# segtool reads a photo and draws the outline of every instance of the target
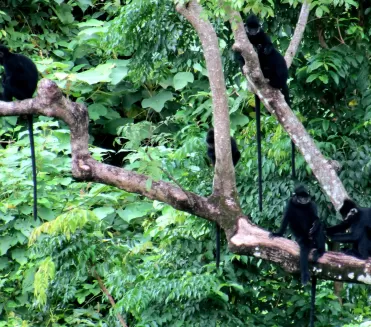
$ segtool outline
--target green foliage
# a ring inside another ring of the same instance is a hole
[[[75,208],[59,216],[52,221],[51,222],[47,222],[33,230],[29,238],[29,245],[32,245],[41,234],[42,233],[53,235],[64,234],[67,240],[71,239],[71,234],[75,233],[77,229],[81,229],[89,222],[98,222],[98,218],[93,212],[79,209]],[[98,208],[95,210],[101,209],[99,212],[105,216],[103,208]]]
[[[48,289],[50,280],[54,279],[55,273],[55,266],[50,257],[47,257],[41,262],[38,270],[35,275],[34,285],[35,289],[35,296],[40,305],[45,305],[46,303],[47,296],[46,295],[46,290]]]
[[[39,221],[34,222],[32,215],[32,184],[28,134],[21,118],[7,117],[0,120],[0,273],[0,326],[90,326],[119,327],[116,311],[125,318],[129,326],[255,326],[306,326],[309,318],[309,288],[301,288],[297,276],[289,276],[275,265],[257,258],[230,254],[223,238],[221,271],[216,272],[214,263],[215,239],[214,225],[158,202],[146,201],[140,196],[103,185],[77,182],[71,177],[70,134],[64,124],[42,116],[34,126],[37,160]],[[27,54],[35,61],[42,76],[54,80],[70,99],[86,103],[90,116],[91,152],[96,159],[151,176],[147,188],[155,181],[165,179],[195,193],[207,196],[211,194],[213,173],[206,157],[205,134],[212,122],[212,104],[203,54],[197,35],[189,23],[175,11],[174,2],[169,0],[95,1],[27,1],[11,0],[0,14],[0,37],[13,51]],[[371,20],[367,8],[360,9],[354,1],[312,1],[312,11],[302,44],[290,70],[290,88],[295,112],[326,157],[342,164],[340,177],[350,195],[363,206],[370,206],[371,148],[370,140],[371,106],[368,57]],[[294,186],[290,178],[290,140],[274,116],[262,115],[263,150],[264,210],[260,213],[257,208],[257,169],[254,100],[232,59],[232,32],[225,19],[226,11],[218,1],[203,1],[205,12],[217,31],[227,84],[232,134],[236,139],[243,156],[236,168],[237,183],[242,209],[260,226],[273,231],[279,225],[284,205]],[[318,288],[317,307],[318,326],[367,326],[371,317],[368,289],[361,285],[344,285],[342,306],[334,294],[332,282],[323,281]],[[264,19],[264,28],[282,53],[287,47],[299,13],[299,0],[283,1],[232,1],[246,16],[251,10]],[[320,215],[331,225],[337,221],[333,208],[316,183],[306,161],[297,153],[298,179],[308,185],[319,207]],[[117,303],[114,309],[98,285],[94,270]]]
[[[172,93],[167,91],[162,91],[159,92],[159,93],[152,97],[148,99],[144,99],[142,102],[142,107],[145,108],[149,107],[153,108],[156,112],[161,112],[164,106],[165,102],[166,102],[173,99]]]
[[[175,11],[174,2],[171,0],[132,0],[122,7],[119,16],[114,20],[110,26],[112,33],[106,35],[106,40],[110,47],[110,51],[131,57],[131,64],[132,72],[129,78],[136,83],[142,83],[149,80],[159,81],[166,78],[171,71],[169,68],[170,63],[175,66],[190,66],[186,61],[196,57],[201,58],[201,51],[195,31]]]

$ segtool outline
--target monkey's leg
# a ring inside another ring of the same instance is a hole
[[[3,85],[3,93],[1,97],[1,100],[4,101],[8,102],[12,101],[13,96],[11,91],[7,87]]]
[[[36,166],[35,148],[34,144],[33,125],[33,115],[27,115],[28,125],[30,143],[31,153],[32,170],[33,186],[33,210],[34,220],[37,220],[37,187]]]
[[[325,244],[326,240],[324,230],[324,225],[321,223],[319,223],[317,230],[314,236],[315,242],[316,247],[317,247],[313,255],[313,259],[316,263],[318,259],[324,254],[325,250]],[[311,298],[310,320],[310,327],[314,327],[315,313],[315,305],[316,289],[317,277],[313,275],[312,276]]]
[[[368,258],[368,245],[370,241],[367,236],[362,236],[358,243],[358,251],[361,259],[365,259],[364,260]]]
[[[324,229],[324,227],[322,223],[321,222],[314,236],[315,244],[316,249],[313,255],[313,261],[316,262],[317,262],[320,257],[325,253],[325,247],[326,239]]]
[[[261,147],[261,122],[260,105],[260,101],[259,97],[255,94],[255,102],[256,122],[256,126],[257,144],[258,166],[258,202],[259,210],[261,213],[262,209],[262,168]]]
[[[307,283],[309,279],[308,257],[310,248],[308,244],[304,244],[301,242],[299,243],[300,249],[300,262],[301,280],[303,285],[307,284]]]

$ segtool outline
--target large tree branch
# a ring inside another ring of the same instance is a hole
[[[288,69],[291,65],[293,60],[297,52],[301,41],[303,37],[308,18],[310,11],[310,5],[309,1],[305,0],[304,0],[300,13],[296,27],[292,38],[288,48],[285,55],[285,59],[287,64]]]
[[[262,74],[257,56],[251,44],[248,39],[243,26],[241,17],[238,12],[233,11],[231,14],[231,23],[235,39],[234,50],[241,52],[245,60],[244,73],[248,81],[253,92],[258,95],[265,107],[271,114],[275,115],[280,123],[287,132],[291,139],[302,154],[325,192],[337,209],[342,205],[344,198],[348,197],[346,192],[337,174],[330,161],[323,157],[323,156],[307,132],[302,124],[288,106],[280,90],[272,88],[265,80]]]
[[[38,96],[33,99],[8,103],[0,102],[0,116],[6,116],[30,114],[50,116],[63,120],[69,125],[71,132],[72,164],[72,172],[75,177],[87,181],[93,181],[115,186],[119,188],[167,203],[177,209],[188,212],[211,221],[217,221],[226,232],[230,248],[234,253],[254,255],[278,263],[288,272],[299,272],[299,249],[295,242],[283,238],[269,239],[268,232],[252,224],[247,217],[240,214],[239,208],[233,198],[234,176],[226,184],[222,184],[226,175],[225,171],[217,170],[220,194],[205,198],[163,181],[154,181],[149,177],[137,173],[98,162],[91,157],[88,147],[88,112],[84,105],[71,102],[63,96],[55,83],[44,79],[39,83]],[[276,114],[281,124],[285,127],[300,149],[327,193],[335,204],[339,206],[345,192],[339,180],[326,160],[321,155],[301,124],[291,112],[279,91],[271,88],[265,81],[260,70],[256,53],[248,41],[242,25],[241,23],[235,31],[236,47],[241,50],[246,62],[245,69],[248,78],[257,93],[269,110]],[[214,103],[214,113],[220,139],[216,140],[219,157],[223,158],[223,154],[228,148],[230,158],[229,121],[224,80],[221,76],[220,55],[214,33],[210,24],[200,19],[201,7],[193,0],[187,7],[178,7],[179,11],[192,21],[202,39],[207,64]],[[371,284],[370,269],[370,262],[361,260],[338,253],[328,252],[321,258],[316,266],[316,274],[319,278]],[[233,175],[232,161],[225,166],[219,161],[219,167],[230,167]],[[224,202],[219,199],[225,195],[233,195],[230,199],[226,196]]]
[[[72,162],[72,172],[75,177],[87,181],[93,181],[115,186],[126,191],[141,194],[151,199],[155,199],[169,204],[179,210],[185,211],[211,221],[218,221],[226,233],[231,251],[235,253],[253,255],[279,264],[287,271],[291,273],[299,271],[299,253],[297,243],[283,238],[269,239],[268,232],[251,223],[247,217],[238,213],[235,206],[228,201],[222,204],[216,196],[205,198],[163,181],[151,181],[150,177],[98,162],[91,157],[88,148],[88,113],[86,107],[81,104],[74,103],[64,97],[55,83],[49,80],[44,79],[39,82],[37,97],[29,100],[10,102],[0,102],[0,116],[13,116],[29,114],[49,116],[61,119],[69,125],[71,132]],[[319,261],[316,267],[316,274],[319,278],[371,284],[370,269],[370,262],[361,260],[338,253],[327,252]]]
[[[299,247],[296,242],[291,241],[285,238],[277,237],[273,240],[269,238],[269,233],[247,221],[243,216],[238,221],[235,233],[230,240],[229,247],[232,252],[237,253],[251,255],[277,263],[286,271],[290,273],[300,273],[299,262]],[[316,276],[323,279],[347,282],[371,284],[371,258],[365,261],[341,253],[333,252],[326,252],[311,269]]]
[[[229,198],[233,199],[236,197],[235,178],[234,168],[232,162],[230,136],[230,126],[228,104],[225,81],[218,40],[217,36],[213,27],[207,19],[201,18],[202,8],[197,1],[193,0],[185,5],[177,5],[175,9],[190,22],[198,34],[202,45],[207,68],[212,98],[215,135],[215,144],[216,160],[213,190],[214,195],[223,195],[224,198]]]
[[[273,111],[278,110],[277,116],[284,127],[294,130],[294,126],[298,124],[301,138],[297,142],[302,148],[313,170],[319,175],[325,164],[327,165],[326,173],[334,172],[335,176],[330,175],[334,180],[334,186],[330,191],[334,192],[334,202],[340,206],[340,197],[336,192],[336,186],[345,193],[341,183],[332,168],[322,156],[305,130],[285,102],[281,93],[277,90],[270,88],[264,80],[258,64],[258,58],[244,31],[242,23],[240,23],[235,33],[235,39],[245,45],[240,48],[245,59],[251,59],[247,66],[247,72],[253,76],[251,80],[256,83],[255,90],[260,92],[259,97],[266,96],[266,103]],[[273,240],[268,237],[269,233],[252,224],[248,218],[243,216],[237,217],[237,227],[230,225],[231,219],[227,216],[221,219],[221,225],[225,229],[230,249],[235,253],[242,253],[257,256],[278,263],[288,272],[299,272],[299,248],[295,242],[282,238]],[[370,268],[369,264],[355,258],[335,253],[326,253],[316,266],[316,275],[325,279],[330,279],[355,282],[371,283]],[[213,67],[212,62],[216,61],[215,54],[220,55],[219,51],[215,51],[216,41],[213,48],[215,52],[207,52],[208,43],[203,41],[202,38],[208,38],[202,33],[210,33],[214,36],[214,32],[206,29],[204,25],[198,19],[202,9],[194,0],[185,7],[177,8],[193,25],[201,39],[204,49],[207,67]],[[237,21],[242,22],[241,17],[236,12],[232,26]],[[217,120],[218,108],[214,107],[214,119]],[[324,185],[332,180],[325,180],[328,176],[320,176],[324,181]],[[294,121],[286,122],[287,116]],[[221,95],[218,93],[213,93],[213,97]],[[238,34],[242,34],[242,39],[239,39]],[[214,106],[221,102],[214,101]],[[221,78],[218,74],[215,78]],[[313,159],[307,156],[314,156]],[[211,77],[209,71],[210,83]]]
[[[14,116],[28,114],[49,116],[63,120],[69,126],[71,133],[72,172],[74,177],[82,180],[99,182],[105,184],[115,186],[126,191],[140,194],[148,198],[164,202],[169,204],[177,209],[188,212],[213,221],[217,219],[218,214],[217,206],[210,200],[179,188],[170,183],[162,181],[153,181],[150,177],[127,170],[101,163],[91,157],[88,146],[88,125],[89,123],[88,112],[84,105],[72,102],[64,97],[61,91],[55,83],[46,79],[39,81],[38,90],[38,97],[31,99],[22,101],[8,102],[0,102],[0,116]]]

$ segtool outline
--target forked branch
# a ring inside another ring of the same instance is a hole
[[[235,175],[232,163],[230,136],[230,128],[228,104],[223,68],[217,35],[212,25],[208,20],[201,17],[202,8],[196,0],[194,0],[184,5],[177,5],[176,10],[188,20],[196,30],[202,44],[209,80],[212,98],[214,125],[216,161],[213,189],[213,194],[229,199],[234,202],[234,198],[236,198]]]
[[[54,82],[44,79],[39,82],[37,98],[13,102],[0,102],[0,116],[13,116],[29,114],[53,117],[60,119],[67,123],[71,131],[72,169],[73,176],[84,181],[92,181],[114,186],[132,193],[137,193],[149,198],[167,203],[176,209],[185,211],[211,221],[217,221],[226,232],[230,250],[235,253],[251,255],[278,263],[289,273],[298,272],[299,251],[296,243],[283,238],[269,239],[268,232],[252,224],[247,216],[241,215],[239,207],[234,200],[234,176],[223,185],[223,173],[219,177],[221,195],[233,195],[221,204],[219,195],[206,198],[184,190],[175,185],[162,181],[155,181],[144,175],[98,162],[91,157],[88,147],[88,112],[84,105],[72,102],[65,98]],[[288,130],[326,192],[337,207],[341,204],[346,193],[340,181],[325,158],[321,154],[303,127],[288,107],[280,91],[272,88],[264,81],[255,52],[248,40],[241,22],[234,31],[236,42],[235,47],[241,51],[246,63],[247,77],[267,108],[278,117],[279,122]],[[371,284],[371,263],[338,253],[326,252],[316,266],[316,274],[319,278]],[[213,94],[221,92],[220,98],[213,103],[215,119],[225,119],[225,122],[217,122],[222,140],[215,145],[220,148],[219,153],[230,149],[228,108],[225,103],[225,82],[220,80],[220,71],[214,57],[220,62],[220,53],[211,51],[217,43],[213,37],[198,30],[200,37],[205,38],[203,45],[210,78],[210,83],[214,85]],[[185,9],[185,17],[193,19],[195,29],[210,28],[209,23],[201,23],[200,13],[202,9],[196,1],[192,1],[186,8],[177,8],[181,12]],[[226,165],[220,163],[220,167],[231,167],[233,173],[232,161]],[[238,17],[239,13],[233,13],[233,17]]]
[[[92,181],[114,186],[129,192],[140,194],[150,199],[154,199],[167,203],[176,209],[187,212],[212,221],[218,221],[226,233],[230,250],[235,253],[253,255],[280,264],[288,273],[298,272],[299,251],[296,243],[284,238],[269,239],[268,232],[256,226],[250,222],[247,216],[239,215],[234,206],[229,207],[221,203],[214,197],[205,198],[181,189],[173,184],[162,181],[153,181],[150,177],[98,162],[91,157],[88,147],[88,112],[84,105],[72,102],[65,98],[55,83],[49,80],[43,79],[39,84],[37,97],[29,100],[10,102],[0,102],[0,116],[16,116],[28,114],[41,115],[61,119],[69,125],[71,132],[72,164],[72,172],[75,177],[85,181]],[[319,278],[371,284],[371,263],[338,253],[328,252],[318,261],[316,273]]]
[[[258,58],[247,37],[245,31],[240,14],[238,12],[232,11],[230,21],[232,26],[237,26],[233,30],[235,41],[233,48],[241,53],[245,61],[244,73],[253,92],[258,95],[265,107],[271,114],[276,116],[279,122],[289,135],[291,139],[302,154],[322,188],[337,210],[342,204],[344,199],[348,197],[346,192],[330,160],[326,159],[319,150],[312,139],[296,116],[288,106],[280,90],[272,88],[264,79],[260,69]]]

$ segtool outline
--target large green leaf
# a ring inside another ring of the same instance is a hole
[[[28,256],[27,255],[27,251],[25,249],[21,249],[19,248],[11,251],[12,259],[16,260],[18,263],[22,265],[27,263]]]
[[[156,112],[161,112],[164,107],[165,103],[173,99],[173,95],[171,92],[167,91],[160,91],[159,93],[154,96],[150,98],[142,100],[142,104],[143,108],[149,108],[147,107],[153,108]]]
[[[133,219],[145,216],[146,215],[153,210],[153,203],[139,202],[127,205],[123,210],[121,209],[117,210],[118,215],[123,219],[128,222],[129,222]]]
[[[111,80],[110,75],[114,66],[112,63],[108,63],[104,64],[101,64],[94,68],[84,72],[76,74],[76,79],[87,83],[90,85],[98,83],[106,82],[110,82]]]
[[[98,117],[104,116],[102,117],[106,116],[107,112],[107,108],[103,105],[98,103],[94,103],[88,107],[89,114],[89,118],[93,119],[91,120],[96,120],[100,118]]]
[[[59,6],[53,8],[54,11],[60,20],[62,24],[70,24],[74,22],[74,18],[71,12],[72,11],[72,7],[70,5],[61,3]]]
[[[1,237],[0,238],[0,254],[1,256],[7,253],[8,249],[13,245],[13,240],[11,236],[3,236]]]
[[[84,22],[79,23],[78,25],[80,28],[83,27],[96,27],[103,26],[104,24],[104,22],[100,20],[94,19],[90,19]],[[84,0],[90,2],[92,1],[90,0]],[[82,2],[80,1],[79,1],[80,3]]]
[[[188,83],[193,83],[194,79],[194,77],[192,73],[190,72],[179,72],[174,76],[173,83],[175,90],[179,90],[184,88]]]
[[[113,64],[113,66],[111,74],[110,73],[111,83],[114,85],[118,84],[119,82],[127,76],[128,72],[128,64],[131,62],[128,60],[122,60],[116,59],[118,60],[110,60],[107,62]]]
[[[5,257],[0,257],[0,271],[7,269],[8,266],[9,268],[9,259]]]
[[[93,210],[93,212],[99,219],[103,219],[107,217],[108,215],[113,213],[114,211],[115,210],[111,207],[101,207]]]

